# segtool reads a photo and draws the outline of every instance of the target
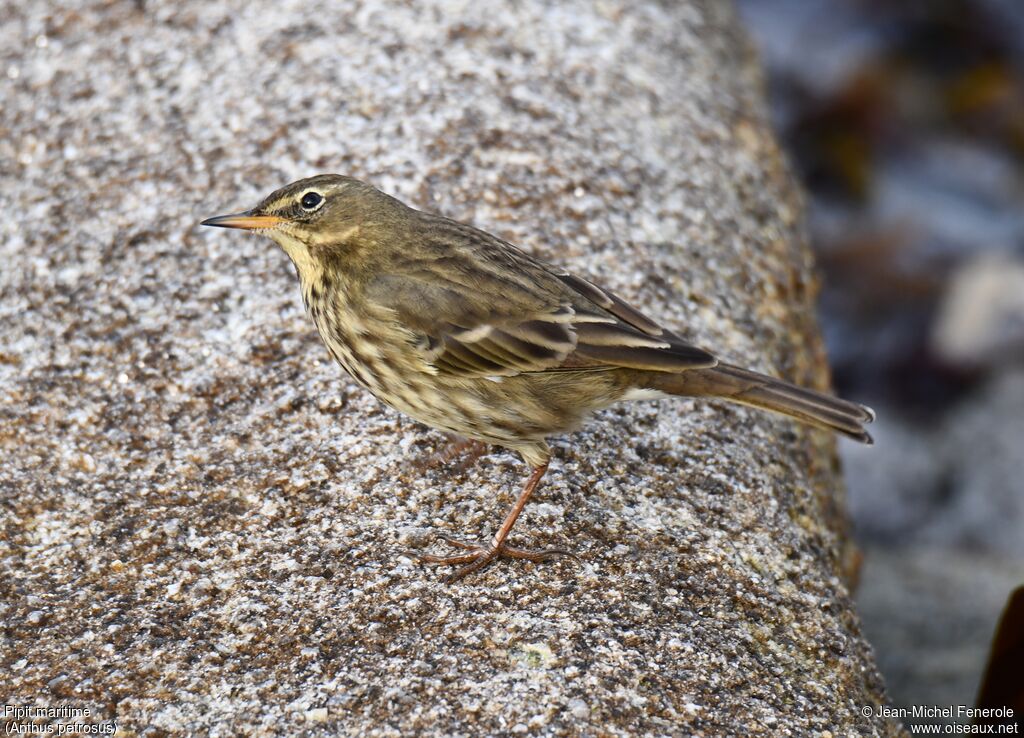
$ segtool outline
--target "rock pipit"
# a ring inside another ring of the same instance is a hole
[[[600,286],[530,256],[511,244],[471,226],[411,208],[361,181],[340,175],[320,175],[280,188],[251,211],[207,219],[202,225],[247,229],[268,235],[288,254],[297,271],[305,306],[329,352],[359,384],[387,404],[428,425],[463,437],[516,450],[533,469],[523,490],[489,544],[479,545],[446,539],[466,552],[450,557],[420,556],[423,562],[461,566],[450,578],[460,578],[502,556],[541,561],[567,552],[513,548],[505,540],[547,468],[551,452],[544,438],[577,428],[592,412],[624,400],[663,398],[671,395],[716,397],[775,411],[866,443],[872,440],[862,426],[874,419],[871,409],[719,361],[710,351],[691,345]]]

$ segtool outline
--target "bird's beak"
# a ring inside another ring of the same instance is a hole
[[[283,222],[283,218],[276,216],[252,214],[251,210],[242,213],[219,216],[202,221],[200,225],[251,230],[260,230],[272,228]]]

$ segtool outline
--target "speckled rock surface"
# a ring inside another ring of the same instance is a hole
[[[441,447],[445,439],[381,406],[331,365],[303,314],[289,263],[269,241],[198,228],[203,217],[248,206],[285,181],[325,170],[358,175],[418,206],[468,220],[596,279],[731,360],[821,386],[827,374],[812,310],[814,282],[800,227],[801,206],[764,121],[757,65],[726,4],[715,2],[243,2],[35,2],[0,6],[0,259],[1,693],[6,703],[89,707],[95,720],[115,720],[121,735],[552,735],[893,733],[897,724],[861,715],[886,699],[845,585],[847,539],[833,442],[826,435],[745,409],[685,401],[618,407],[572,438],[557,439],[553,471],[512,535],[516,541],[575,548],[581,561],[503,565],[450,587],[408,554],[436,546],[435,531],[482,537],[492,532],[525,475],[519,459],[499,450],[467,469],[419,471],[418,459]]]

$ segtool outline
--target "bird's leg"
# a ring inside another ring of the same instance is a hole
[[[539,562],[563,555],[573,555],[569,551],[558,549],[536,550],[521,549],[505,545],[506,540],[527,502],[538,486],[549,465],[545,463],[533,470],[523,490],[502,523],[488,547],[462,541],[442,536],[443,540],[457,547],[467,550],[465,554],[446,557],[430,555],[420,555],[419,560],[424,563],[440,565],[463,565],[448,577],[445,581],[452,582],[481,569],[496,559],[501,557],[521,559]]]
[[[441,449],[430,457],[427,468],[431,468],[447,464],[459,456],[464,456],[459,468],[466,468],[487,452],[488,445],[475,439],[449,437],[448,443]]]
[[[459,471],[464,471],[478,459],[487,452],[488,445],[480,441],[452,436],[448,436],[445,445],[439,450],[428,455],[424,454],[403,462],[403,469],[400,476],[404,481],[408,482],[428,471],[447,464],[458,457],[462,456],[455,469]]]

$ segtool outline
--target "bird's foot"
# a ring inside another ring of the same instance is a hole
[[[483,568],[499,558],[523,559],[535,562],[543,562],[562,556],[577,558],[572,552],[562,549],[531,550],[513,547],[504,544],[484,546],[459,540],[442,535],[441,539],[453,546],[466,550],[465,554],[444,557],[427,554],[418,554],[418,558],[422,563],[434,565],[461,566],[443,580],[447,583],[451,583]]]
[[[450,471],[461,472],[466,470],[478,459],[488,451],[488,445],[478,440],[449,437],[448,441],[442,448],[431,454],[425,454],[405,464],[406,468],[403,478],[414,474],[418,475],[441,466],[447,466]],[[457,459],[457,463],[449,464]]]
[[[443,465],[447,465],[455,459],[460,459],[455,469],[465,470],[488,451],[488,445],[484,442],[472,439],[451,438],[447,444],[429,458],[427,469]]]

